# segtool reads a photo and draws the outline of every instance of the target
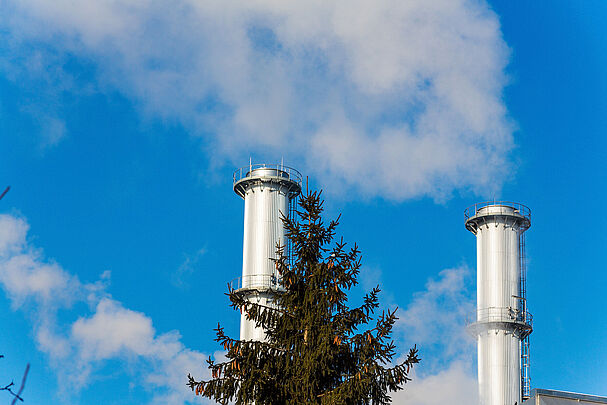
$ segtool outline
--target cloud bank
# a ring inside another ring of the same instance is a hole
[[[250,156],[278,160],[282,156],[336,191],[353,190],[362,194],[398,200],[424,196],[443,200],[456,190],[488,194],[498,191],[511,167],[509,153],[513,147],[513,127],[502,97],[509,51],[502,37],[498,19],[484,0],[372,1],[353,0],[290,2],[271,0],[178,0],[170,2],[110,0],[75,2],[68,0],[8,0],[0,8],[0,73],[33,95],[25,107],[46,132],[45,144],[56,144],[70,129],[61,123],[63,97],[95,93],[119,93],[132,101],[145,117],[176,122],[203,139],[211,165],[240,165]],[[35,105],[42,100],[46,108]]]
[[[474,313],[475,305],[473,298],[473,292],[470,287],[470,270],[463,267],[440,271],[437,279],[430,279],[426,285],[426,289],[415,294],[411,303],[398,313],[399,319],[395,327],[395,338],[401,341],[401,347],[408,347],[417,342],[422,358],[420,365],[414,369],[413,382],[406,385],[404,390],[393,395],[394,404],[421,405],[465,404],[478,404],[477,383],[474,366],[475,362],[475,341],[465,332],[465,321],[467,316]]]
[[[104,273],[97,283],[83,283],[75,276],[67,272],[58,264],[45,259],[41,251],[26,242],[29,228],[26,220],[9,215],[0,215],[0,285],[10,299],[14,310],[20,309],[28,313],[33,319],[35,337],[39,350],[47,354],[58,376],[60,387],[70,387],[68,392],[60,393],[71,402],[81,389],[90,385],[102,372],[103,367],[110,359],[130,364],[127,373],[132,373],[131,381],[138,381],[151,395],[150,404],[175,404],[194,403],[193,393],[185,386],[187,373],[194,373],[208,379],[207,370],[203,370],[205,355],[197,351],[186,348],[181,342],[179,333],[175,331],[161,334],[157,333],[150,318],[142,313],[125,308],[123,304],[113,299],[106,291],[109,272]],[[57,316],[59,311],[69,311],[78,318],[74,321],[65,321],[66,316]],[[74,308],[77,303],[86,303],[91,310],[85,314]]]
[[[70,400],[104,373],[103,366],[110,361],[117,361],[127,375],[126,381],[146,387],[151,396],[150,404],[180,404],[193,403],[195,399],[185,384],[185,377],[189,372],[209,379],[208,370],[202,369],[206,355],[185,347],[176,331],[160,334],[154,329],[152,320],[144,314],[130,309],[112,298],[107,291],[110,272],[105,272],[96,283],[83,283],[56,263],[44,258],[42,251],[28,243],[29,226],[25,220],[11,215],[0,215],[0,285],[10,299],[14,310],[22,310],[32,317],[35,340],[39,349],[47,354],[59,380],[59,387],[70,387],[70,392],[59,393]],[[399,312],[394,335],[398,347],[407,348],[417,343],[423,361],[414,371],[412,383],[406,385],[404,390],[392,395],[395,404],[418,405],[437,405],[447,403],[476,404],[476,378],[474,374],[474,340],[465,334],[464,318],[475,310],[470,285],[470,270],[464,267],[441,271],[436,278],[428,281],[424,290],[415,294],[412,301]],[[221,358],[223,353],[217,352],[214,358]],[[82,302],[88,309],[82,310]]]

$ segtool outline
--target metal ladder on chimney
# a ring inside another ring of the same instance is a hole
[[[521,387],[522,399],[524,401],[530,398],[531,390],[531,381],[529,372],[530,364],[530,347],[529,334],[522,339],[520,344],[521,360]],[[526,279],[527,271],[526,265],[525,242],[525,234],[521,233],[519,243],[521,277],[520,281],[521,307],[523,318],[527,323]]]

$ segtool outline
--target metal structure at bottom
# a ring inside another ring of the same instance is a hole
[[[295,200],[301,191],[301,174],[296,170],[283,165],[251,164],[235,171],[233,177],[233,189],[245,202],[242,276],[231,283],[232,288],[238,293],[243,295],[250,302],[269,307],[273,306],[272,298],[280,286],[273,259],[277,258],[277,247],[282,246],[289,255],[290,248],[286,239],[282,218],[290,215]],[[264,340],[265,332],[252,321],[246,319],[245,312],[241,317],[240,340]]]
[[[521,405],[524,396],[528,396],[528,338],[532,330],[532,317],[527,310],[526,299],[523,233],[530,227],[530,210],[522,204],[507,202],[486,202],[469,207],[465,212],[465,227],[477,237],[477,309],[474,323],[468,327],[477,336],[479,397],[482,405]]]
[[[531,396],[529,400],[525,401],[524,405],[590,405],[607,404],[607,397],[575,393],[571,392],[542,389],[533,389],[531,392]]]

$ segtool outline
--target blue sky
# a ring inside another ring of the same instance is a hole
[[[219,321],[236,336],[239,316],[228,308],[224,286],[241,272],[243,203],[231,190],[232,170],[249,162],[284,162],[299,169],[315,187],[324,189],[328,217],[342,213],[340,234],[361,246],[364,267],[356,294],[378,282],[383,288],[383,304],[401,309],[395,339],[403,350],[417,342],[423,357],[414,382],[395,398],[395,403],[422,405],[469,399],[475,389],[475,348],[463,331],[464,318],[474,307],[475,241],[463,227],[463,209],[474,202],[490,199],[518,200],[532,208],[532,225],[527,234],[529,308],[534,313],[535,329],[531,337],[532,386],[607,395],[606,232],[601,208],[607,197],[607,4],[602,1],[570,2],[443,1],[398,3],[389,1],[292,4],[268,1],[251,2],[179,1],[169,3],[105,1],[75,5],[68,1],[0,2],[0,187],[13,187],[0,204],[0,343],[0,382],[19,379],[27,362],[32,366],[24,398],[31,404],[104,404],[195,403],[184,388],[184,369],[204,376],[200,360],[217,352],[212,330]]]

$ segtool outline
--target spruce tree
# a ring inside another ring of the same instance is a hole
[[[242,341],[228,337],[219,324],[216,330],[216,340],[226,351],[227,362],[216,362],[210,358],[207,363],[213,377],[208,381],[197,381],[190,374],[188,384],[195,393],[223,404],[231,403],[264,405],[269,404],[384,404],[392,402],[388,393],[400,390],[408,380],[411,367],[419,361],[416,347],[411,348],[402,363],[392,364],[397,349],[391,338],[396,310],[383,312],[377,316],[374,328],[368,325],[379,305],[378,295],[380,291],[378,286],[364,296],[362,305],[352,308],[348,306],[347,292],[356,284],[361,264],[360,252],[355,244],[350,250],[342,240],[334,242],[335,232],[340,217],[326,225],[321,217],[323,202],[319,192],[310,192],[300,198],[297,218],[283,218],[286,234],[292,244],[292,261],[282,247],[278,247],[278,258],[275,263],[281,287],[274,295],[275,306],[269,307],[249,302],[229,287],[228,295],[233,308],[243,312],[267,333],[266,341]]]

